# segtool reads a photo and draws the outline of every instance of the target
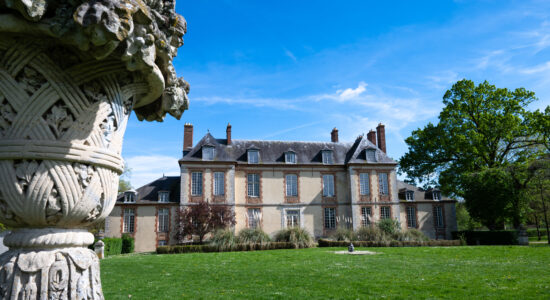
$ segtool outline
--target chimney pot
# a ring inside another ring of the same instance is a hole
[[[231,145],[232,144],[231,133],[231,128],[232,128],[230,123],[229,122],[226,129],[226,133],[227,145]]]
[[[184,151],[188,150],[193,147],[193,125],[189,123],[186,123],[184,126],[184,140],[183,149]]]
[[[338,130],[335,126],[335,129],[334,127],[331,133],[331,141],[334,143],[338,143],[339,140],[338,135]]]
[[[385,154],[386,152],[386,146],[385,131],[385,127],[384,125],[380,123],[377,127],[377,134],[378,148],[384,152]]]

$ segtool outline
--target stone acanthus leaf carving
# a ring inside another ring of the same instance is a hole
[[[15,165],[15,173],[18,179],[18,183],[22,191],[26,190],[26,188],[31,181],[33,176],[38,168],[39,164],[35,161],[29,161],[25,160]]]
[[[96,82],[92,82],[91,84],[86,85],[83,89],[84,92],[88,98],[92,102],[99,102],[104,101],[107,99],[106,95],[102,92],[100,84]]]
[[[15,113],[10,105],[6,103],[2,103],[0,109],[0,131],[1,135],[4,135],[4,131],[8,129],[11,125],[15,116]],[[1,99],[1,94],[0,97]]]
[[[77,171],[79,181],[81,186],[84,188],[88,186],[94,173],[94,169],[93,166],[77,163],[75,163],[74,166],[76,173]]]
[[[62,215],[62,209],[61,198],[56,188],[52,188],[52,189],[49,196],[47,201],[45,213],[46,215],[46,220],[48,224],[55,224],[61,219]]]
[[[50,113],[46,116],[46,121],[57,137],[59,137],[72,125],[74,121],[72,115],[68,114],[66,108],[62,106],[53,106]]]
[[[20,85],[22,85],[24,89],[27,93],[31,95],[43,85],[46,81],[37,71],[30,67],[25,67],[18,77],[18,81]]]

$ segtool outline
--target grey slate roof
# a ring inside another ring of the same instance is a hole
[[[379,164],[398,164],[374,145],[363,135],[359,136],[354,143],[313,142],[293,141],[242,140],[232,140],[231,145],[227,145],[227,139],[216,139],[208,132],[191,150],[184,155],[180,162],[198,161],[202,161],[202,146],[210,146],[214,147],[215,151],[214,161],[223,162],[228,162],[247,163],[247,150],[251,149],[255,149],[259,150],[260,164],[285,164],[285,152],[291,151],[296,153],[296,164],[322,164],[322,150],[332,150],[333,154],[333,164],[338,165],[344,165],[350,163],[367,163],[365,152],[367,148],[376,150],[376,157],[377,161],[368,161],[368,163]]]
[[[153,203],[158,203],[158,191],[169,191],[169,202],[178,203],[180,202],[180,176],[166,176],[160,178],[141,187],[136,190],[136,204]],[[117,203],[120,203],[124,201],[124,193],[122,193],[117,196]]]
[[[425,190],[421,188],[414,185],[409,184],[405,182],[399,180],[397,181],[398,195],[400,200],[406,200],[405,196],[405,192],[408,191],[414,191],[414,201],[416,201],[433,200],[432,191],[435,189],[431,189]],[[441,200],[455,200],[451,198],[442,194],[441,195]]]

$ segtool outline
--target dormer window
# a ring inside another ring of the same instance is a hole
[[[248,150],[248,163],[251,164],[258,164],[259,162],[259,151],[257,150]]]
[[[439,191],[434,191],[432,192],[433,200],[437,201],[440,201],[441,199],[441,192]]]
[[[124,203],[135,203],[136,201],[136,192],[132,190],[124,192]]]
[[[158,192],[158,202],[163,203],[165,203],[169,202],[169,192],[167,191],[162,191]]]
[[[409,201],[414,201],[414,191],[406,191],[406,200]]]
[[[368,161],[375,162],[376,160],[376,150],[374,149],[368,149],[365,151],[366,155],[366,160]]]
[[[290,151],[285,153],[285,162],[291,164],[295,164],[296,162],[296,154],[293,152]]]
[[[333,164],[333,154],[331,150],[323,150],[322,153],[322,160],[323,164]]]
[[[214,159],[214,147],[210,146],[203,146],[202,149],[202,159],[204,160],[208,160],[210,161]]]

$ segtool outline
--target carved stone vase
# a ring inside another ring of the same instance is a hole
[[[26,1],[11,0],[0,3],[0,221],[14,229],[3,241],[10,250],[0,256],[0,299],[103,299],[97,254],[87,248],[95,239],[85,228],[95,222],[101,222],[111,212],[116,200],[119,175],[125,166],[121,156],[122,139],[130,113],[134,110],[140,119],[161,121],[167,112],[178,118],[187,107],[188,84],[176,75],[171,63],[185,31],[185,21],[174,12],[174,6],[154,1],[145,2],[128,0],[62,1]]]

